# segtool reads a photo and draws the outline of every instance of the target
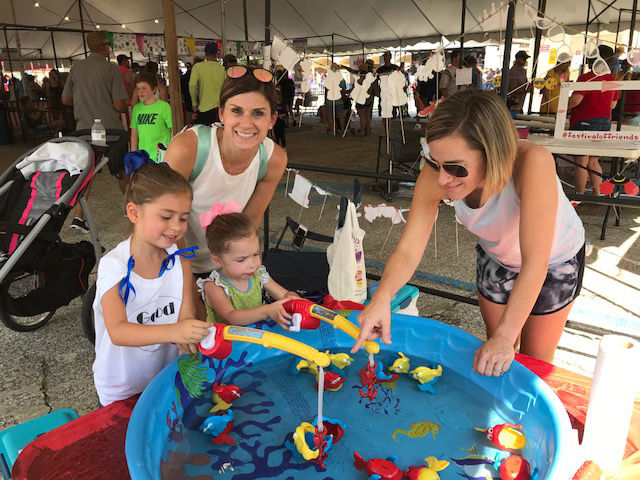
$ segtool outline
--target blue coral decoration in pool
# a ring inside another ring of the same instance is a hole
[[[519,453],[538,473],[539,480],[569,478],[575,439],[566,413],[559,400],[545,383],[520,364],[515,363],[507,374],[501,377],[483,377],[471,372],[471,361],[480,341],[459,329],[425,318],[393,315],[393,349],[380,352],[379,361],[402,350],[413,367],[442,365],[437,392],[425,395],[411,375],[401,375],[396,381],[377,385],[379,390],[374,400],[361,397],[359,370],[366,366],[368,358],[364,350],[353,356],[353,365],[341,373],[345,378],[344,387],[336,392],[324,391],[324,416],[349,425],[339,442],[332,442],[325,469],[301,459],[285,446],[295,428],[304,422],[313,423],[317,410],[316,382],[313,375],[291,375],[292,355],[253,344],[235,343],[230,357],[218,360],[199,355],[182,356],[164,369],[143,392],[130,420],[126,442],[126,455],[132,479],[209,478],[239,480],[325,480],[366,479],[367,475],[354,466],[353,455],[357,450],[365,459],[395,457],[402,470],[414,465],[427,470],[425,458],[451,461],[449,468],[437,471],[440,479],[477,478],[485,472],[500,477],[490,462],[501,450],[473,427],[507,424],[522,425],[527,444]],[[316,330],[304,330],[298,333],[283,332],[277,325],[261,324],[262,330],[278,332],[332,355],[345,354],[354,342],[351,337],[323,322]],[[213,414],[221,416],[233,411],[232,428],[224,430],[233,443],[215,444],[209,435],[198,430],[216,404],[222,406]],[[213,399],[213,384],[236,386],[243,394],[230,406]],[[472,454],[465,457],[464,447],[476,444]]]

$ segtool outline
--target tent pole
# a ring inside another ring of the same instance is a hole
[[[248,29],[247,10],[247,5],[246,0],[243,0],[243,9],[244,25],[245,37],[245,41],[249,41],[248,34]]]
[[[591,0],[588,0],[587,18],[585,26],[585,36],[584,45],[586,45],[587,39],[589,32],[590,20],[591,4]],[[584,68],[586,61],[586,56],[583,55],[583,60],[580,69],[580,74],[584,74]]]
[[[23,123],[22,118],[22,114],[19,94],[17,88],[16,83],[16,79],[13,74],[13,66],[10,51],[10,46],[7,31],[6,24],[4,27],[4,34],[6,45],[7,54],[7,58],[9,63],[9,68],[11,71],[10,79],[11,77],[11,84],[14,90],[14,96],[16,100],[16,105],[18,112],[20,127],[22,131],[23,138],[26,142],[26,132]]]
[[[226,0],[221,0],[220,3],[221,28],[222,35],[221,46],[221,57],[224,57],[226,50],[226,31],[225,27],[226,19],[226,11],[225,6]]]
[[[82,6],[82,0],[77,0],[79,11],[80,20],[81,32],[85,57],[86,58],[88,57],[88,53],[87,48],[85,37],[85,33],[83,17]]]
[[[501,80],[500,95],[506,103],[507,94],[509,89],[509,67],[511,52],[514,28],[515,6],[515,2],[512,0],[509,3],[507,18],[507,22],[505,34],[505,40]]]
[[[17,59],[19,63],[18,65],[18,69],[24,77],[24,69],[20,40],[19,33],[16,29],[15,34],[17,51],[18,57]],[[12,14],[13,20],[16,24],[15,0],[11,0]],[[20,100],[17,96],[15,100]],[[5,34],[6,32],[6,26],[5,28]],[[8,43],[7,46],[8,49]]]
[[[165,36],[165,42],[167,57],[167,65],[169,73],[169,94],[173,120],[172,133],[174,135],[181,130],[184,124],[180,78],[178,67],[177,40],[176,34],[175,11],[174,0],[163,0],[162,5],[163,9]]]
[[[271,0],[265,0],[265,31],[264,46],[266,47],[271,44],[271,35],[270,28],[271,20],[270,22],[271,12]],[[269,70],[271,66],[271,59],[265,55],[263,63],[264,67]],[[265,239],[268,234],[265,230]]]
[[[467,9],[466,4],[466,0],[462,0],[461,24],[460,47],[460,65],[463,66],[464,52],[464,44],[465,24],[466,11]]]
[[[542,31],[536,26],[533,61],[532,79],[535,79],[537,74],[537,67],[540,50],[541,40]],[[543,17],[546,9],[546,0],[538,0],[538,17]],[[531,93],[529,97],[529,106],[528,111],[530,114],[532,110],[533,98],[533,94]]]
[[[55,66],[57,70],[59,68],[58,64],[58,60],[56,50],[54,38],[54,30],[50,31],[51,36],[51,40],[54,58]]]

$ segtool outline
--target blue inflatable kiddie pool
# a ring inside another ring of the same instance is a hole
[[[273,479],[278,480],[353,480],[374,478],[381,463],[369,462],[370,458],[388,459],[384,466],[392,479],[500,479],[499,464],[491,465],[500,451],[483,430],[493,427],[496,434],[510,424],[520,428],[527,444],[515,453],[526,460],[539,479],[569,479],[576,442],[566,410],[550,388],[538,377],[516,361],[503,377],[484,377],[471,372],[473,354],[482,342],[461,330],[430,319],[393,314],[393,346],[384,345],[375,358],[389,367],[401,352],[409,359],[411,371],[441,367],[441,376],[426,389],[407,372],[392,383],[380,383],[374,400],[361,396],[362,381],[359,372],[368,362],[366,351],[355,353],[353,363],[342,370],[333,369],[343,377],[340,390],[324,392],[323,417],[343,426],[344,435],[330,445],[323,469],[316,463],[304,460],[292,445],[292,434],[304,422],[312,422],[317,413],[316,377],[303,368],[305,362],[290,353],[249,343],[234,342],[230,356],[221,360],[201,355],[182,356],[165,368],[143,392],[131,416],[126,439],[126,456],[131,477],[136,480],[189,478],[243,480]],[[220,415],[219,399],[212,399],[212,384],[234,384],[244,393],[232,403],[233,423],[222,435],[228,442],[217,443],[199,429],[215,403]],[[353,346],[353,338],[323,321],[317,329],[291,333],[265,322],[256,328],[289,336],[322,352],[345,353]],[[432,470],[427,475],[410,474],[412,465]],[[363,460],[357,468],[353,461],[356,451]],[[355,323],[355,312],[348,319]]]

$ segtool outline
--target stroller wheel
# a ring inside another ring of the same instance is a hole
[[[25,275],[14,280],[0,289],[0,321],[12,330],[20,332],[28,332],[37,330],[47,324],[56,312],[56,308],[46,311],[37,310],[31,311],[20,308],[16,308],[16,302],[33,289],[34,279],[34,275]]]
[[[89,288],[83,296],[81,311],[81,320],[83,332],[86,338],[93,344],[95,343],[95,332],[93,308],[93,304],[96,293],[96,284],[94,283]]]
[[[55,309],[51,311],[28,317],[14,316],[7,312],[5,300],[1,295],[0,297],[0,320],[9,328],[15,331],[22,332],[27,332],[34,331],[46,325],[56,312]]]

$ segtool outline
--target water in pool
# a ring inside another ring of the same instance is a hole
[[[314,375],[304,370],[293,376],[291,367],[301,359],[290,355],[282,355],[238,369],[224,376],[222,382],[239,386],[245,394],[233,403],[234,427],[231,435],[236,445],[217,445],[197,428],[207,416],[213,404],[210,390],[187,407],[183,419],[184,426],[163,454],[162,477],[168,479],[182,478],[250,480],[267,479],[287,480],[300,479],[344,480],[365,479],[369,476],[353,466],[354,451],[359,452],[365,460],[397,456],[396,465],[403,471],[412,466],[424,466],[426,457],[432,456],[450,462],[449,466],[438,473],[441,479],[490,478],[473,474],[472,457],[478,455],[493,458],[497,452],[482,432],[474,431],[473,427],[487,427],[503,423],[518,423],[517,419],[505,417],[505,409],[483,390],[473,389],[469,381],[444,368],[442,376],[434,385],[435,395],[418,389],[418,382],[405,373],[395,383],[381,384],[374,401],[361,397],[358,392],[362,385],[358,372],[366,364],[365,354],[354,355],[355,362],[343,370],[328,368],[343,375],[345,380],[341,389],[335,392],[325,391],[323,416],[342,421],[346,426],[343,438],[329,448],[326,471],[311,463],[296,459],[284,445],[287,437],[303,422],[312,422],[317,412],[317,394]],[[432,366],[429,360],[411,356],[411,369],[421,365]],[[376,358],[388,363],[398,354],[383,350]],[[532,446],[528,446],[522,453],[526,459]],[[493,478],[499,478],[499,474],[490,468]],[[332,353],[347,352],[335,349]]]

